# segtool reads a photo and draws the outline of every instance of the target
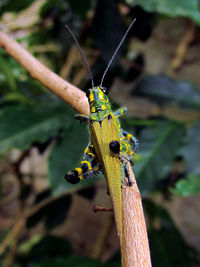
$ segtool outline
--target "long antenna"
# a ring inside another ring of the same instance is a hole
[[[132,26],[136,20],[136,17],[131,23],[125,33],[116,49],[106,68],[106,69],[103,74],[101,81],[100,87],[102,87],[103,81],[108,70],[110,66],[111,65],[113,60],[122,44],[128,33]]]
[[[65,25],[65,26],[70,33],[76,44],[82,57],[84,62],[86,66],[91,80],[92,86],[93,88],[94,86],[94,82],[91,70],[89,66],[85,56],[76,38],[74,34],[71,30],[68,25]]]

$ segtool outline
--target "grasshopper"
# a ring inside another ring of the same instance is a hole
[[[77,45],[85,63],[92,82],[92,88],[87,90],[86,95],[89,101],[90,113],[89,117],[81,114],[76,115],[76,118],[82,120],[87,121],[90,129],[90,142],[84,152],[82,160],[79,166],[65,175],[65,179],[70,183],[75,184],[80,182],[81,180],[86,179],[101,171],[102,171],[106,179],[114,210],[118,234],[121,242],[122,238],[122,198],[121,189],[125,182],[125,177],[127,178],[129,187],[133,185],[129,173],[128,164],[133,165],[132,157],[138,145],[138,140],[132,135],[122,129],[118,118],[128,110],[124,106],[113,113],[110,102],[107,96],[108,94],[108,90],[102,86],[104,78],[114,58],[135,20],[133,20],[120,42],[111,59],[103,75],[99,86],[94,86],[94,83],[90,68],[74,34],[66,24],[66,26]]]

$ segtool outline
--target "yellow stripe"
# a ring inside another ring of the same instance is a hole
[[[128,151],[129,147],[130,146],[126,145],[128,144],[123,142],[122,144],[123,144],[125,148],[126,148],[125,153]]]
[[[135,153],[131,150],[130,152],[129,152],[130,157],[131,156]]]
[[[100,100],[104,100],[103,93],[100,89],[99,92],[99,94],[98,95]]]
[[[88,154],[89,154],[90,150],[90,148],[88,146],[85,150],[85,153]]]
[[[87,153],[87,155],[92,155],[90,156],[95,157],[95,154],[94,154],[90,152],[91,153]]]
[[[90,93],[89,98],[90,103],[91,102],[94,101],[94,97],[93,93]]]
[[[88,165],[88,170],[91,170],[92,168],[92,167],[89,161],[81,161],[81,164],[85,164],[84,163]]]
[[[122,151],[122,145],[120,143],[120,151]]]
[[[83,172],[81,168],[79,167],[80,168],[75,168],[75,169],[78,173],[78,175],[81,175]],[[80,177],[79,176],[79,178],[80,178]]]
[[[130,140],[132,136],[133,135],[129,134],[127,136],[128,141],[130,141]]]

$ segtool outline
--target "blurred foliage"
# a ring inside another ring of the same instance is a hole
[[[185,0],[162,0],[164,1],[156,0],[126,0],[127,3],[133,5],[139,5],[145,10],[148,12],[156,12],[167,16],[174,17],[180,16],[185,17],[187,17],[193,20],[199,25],[200,23],[200,18],[199,1],[197,0],[189,0],[191,1]]]
[[[194,195],[198,193],[199,193],[200,189],[200,175],[191,174],[190,173],[186,179],[182,179],[176,183],[175,188],[173,188],[172,187],[171,192],[180,196],[186,197],[187,196]]]
[[[139,159],[137,162],[137,155],[136,157],[134,171],[137,178],[138,184],[140,189],[143,194],[149,194],[150,190],[156,189],[156,186],[159,180],[165,178],[169,172],[171,168],[173,162],[178,153],[179,148],[182,146],[185,135],[185,131],[184,126],[178,123],[173,122],[161,121],[157,121],[156,125],[152,127],[145,128],[141,133],[141,138],[142,142],[140,146]]]
[[[144,208],[147,216],[149,235],[153,266],[191,266],[198,261],[198,253],[187,244],[166,209],[149,200],[159,193],[163,198],[163,202],[170,200],[174,195],[184,197],[195,195],[200,192],[200,143],[199,139],[200,127],[200,80],[192,75],[199,70],[199,54],[200,42],[199,35],[200,13],[198,0],[139,0],[110,1],[102,0],[73,1],[57,0],[18,1],[5,0],[0,2],[0,28],[16,39],[36,57],[54,71],[70,82],[72,77],[76,85],[85,91],[91,84],[78,51],[64,25],[68,24],[77,37],[86,55],[96,83],[99,82],[107,64],[131,20],[136,17],[137,21],[117,55],[104,81],[104,85],[110,89],[113,99],[113,108],[124,104],[128,109],[128,115],[122,119],[122,124],[125,129],[138,137],[140,145],[135,157],[134,171],[144,202]],[[75,185],[68,184],[63,178],[66,172],[76,167],[89,141],[87,126],[74,120],[74,111],[36,81],[13,59],[0,47],[0,172],[1,178],[0,183],[0,213],[2,233],[1,242],[5,239],[8,229],[17,216],[8,213],[17,212],[21,208],[10,208],[12,203],[5,201],[7,197],[20,207],[32,210],[24,222],[28,229],[15,242],[20,245],[15,250],[12,266],[64,266],[69,265],[78,266],[120,266],[120,257],[118,252],[113,259],[103,263],[99,260],[88,258],[92,255],[85,249],[87,240],[82,241],[82,248],[74,250],[80,254],[75,254],[66,240],[71,234],[51,235],[51,231],[56,231],[58,227],[69,221],[70,214],[76,223],[83,221],[78,212],[73,216],[70,209],[73,204],[73,193],[77,192],[79,197],[91,202],[96,194],[95,182],[100,179],[102,175]],[[34,148],[38,151],[37,157],[46,159],[47,167],[45,174],[46,188],[38,188],[37,182],[38,176],[27,163]],[[188,26],[191,22],[194,26],[191,39],[188,44],[183,37],[188,34]],[[5,259],[11,259],[14,243],[4,252]],[[172,62],[174,58],[179,60],[179,67],[173,69]],[[35,234],[33,229],[42,225],[44,229]],[[6,175],[12,175],[14,187]],[[163,33],[160,23],[164,24],[167,30]],[[8,183],[5,188],[4,174]],[[91,229],[88,222],[86,232]],[[174,27],[169,28],[169,20]],[[6,215],[12,222],[5,220]],[[109,259],[114,254],[110,251]],[[170,41],[164,38],[169,35]],[[160,56],[154,55],[157,50]],[[180,55],[179,45],[182,50]],[[4,261],[2,256],[0,263]],[[83,204],[80,200],[81,209]]]
[[[150,222],[149,233],[149,240],[151,249],[152,265],[156,267],[163,266],[174,266],[180,265],[185,267],[190,266],[191,262],[198,259],[198,255],[195,250],[187,245],[176,227],[169,214],[163,208],[149,200],[145,200],[143,203],[145,210],[148,210],[148,213]],[[172,245],[176,250],[171,249]],[[184,255],[184,257],[181,256]]]

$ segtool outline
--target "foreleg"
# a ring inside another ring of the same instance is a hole
[[[117,110],[113,113],[116,118],[120,117],[121,116],[126,112],[127,112],[127,108],[125,107],[123,107]]]
[[[124,165],[124,174],[126,178],[127,176],[128,181],[128,185],[131,187],[133,184],[132,180],[131,179],[129,172],[128,164],[127,161]]]
[[[139,144],[139,141],[136,139],[138,138],[136,138],[131,134],[130,134],[127,132],[123,130],[122,129],[122,133],[125,138],[133,145],[133,150],[136,151]]]

